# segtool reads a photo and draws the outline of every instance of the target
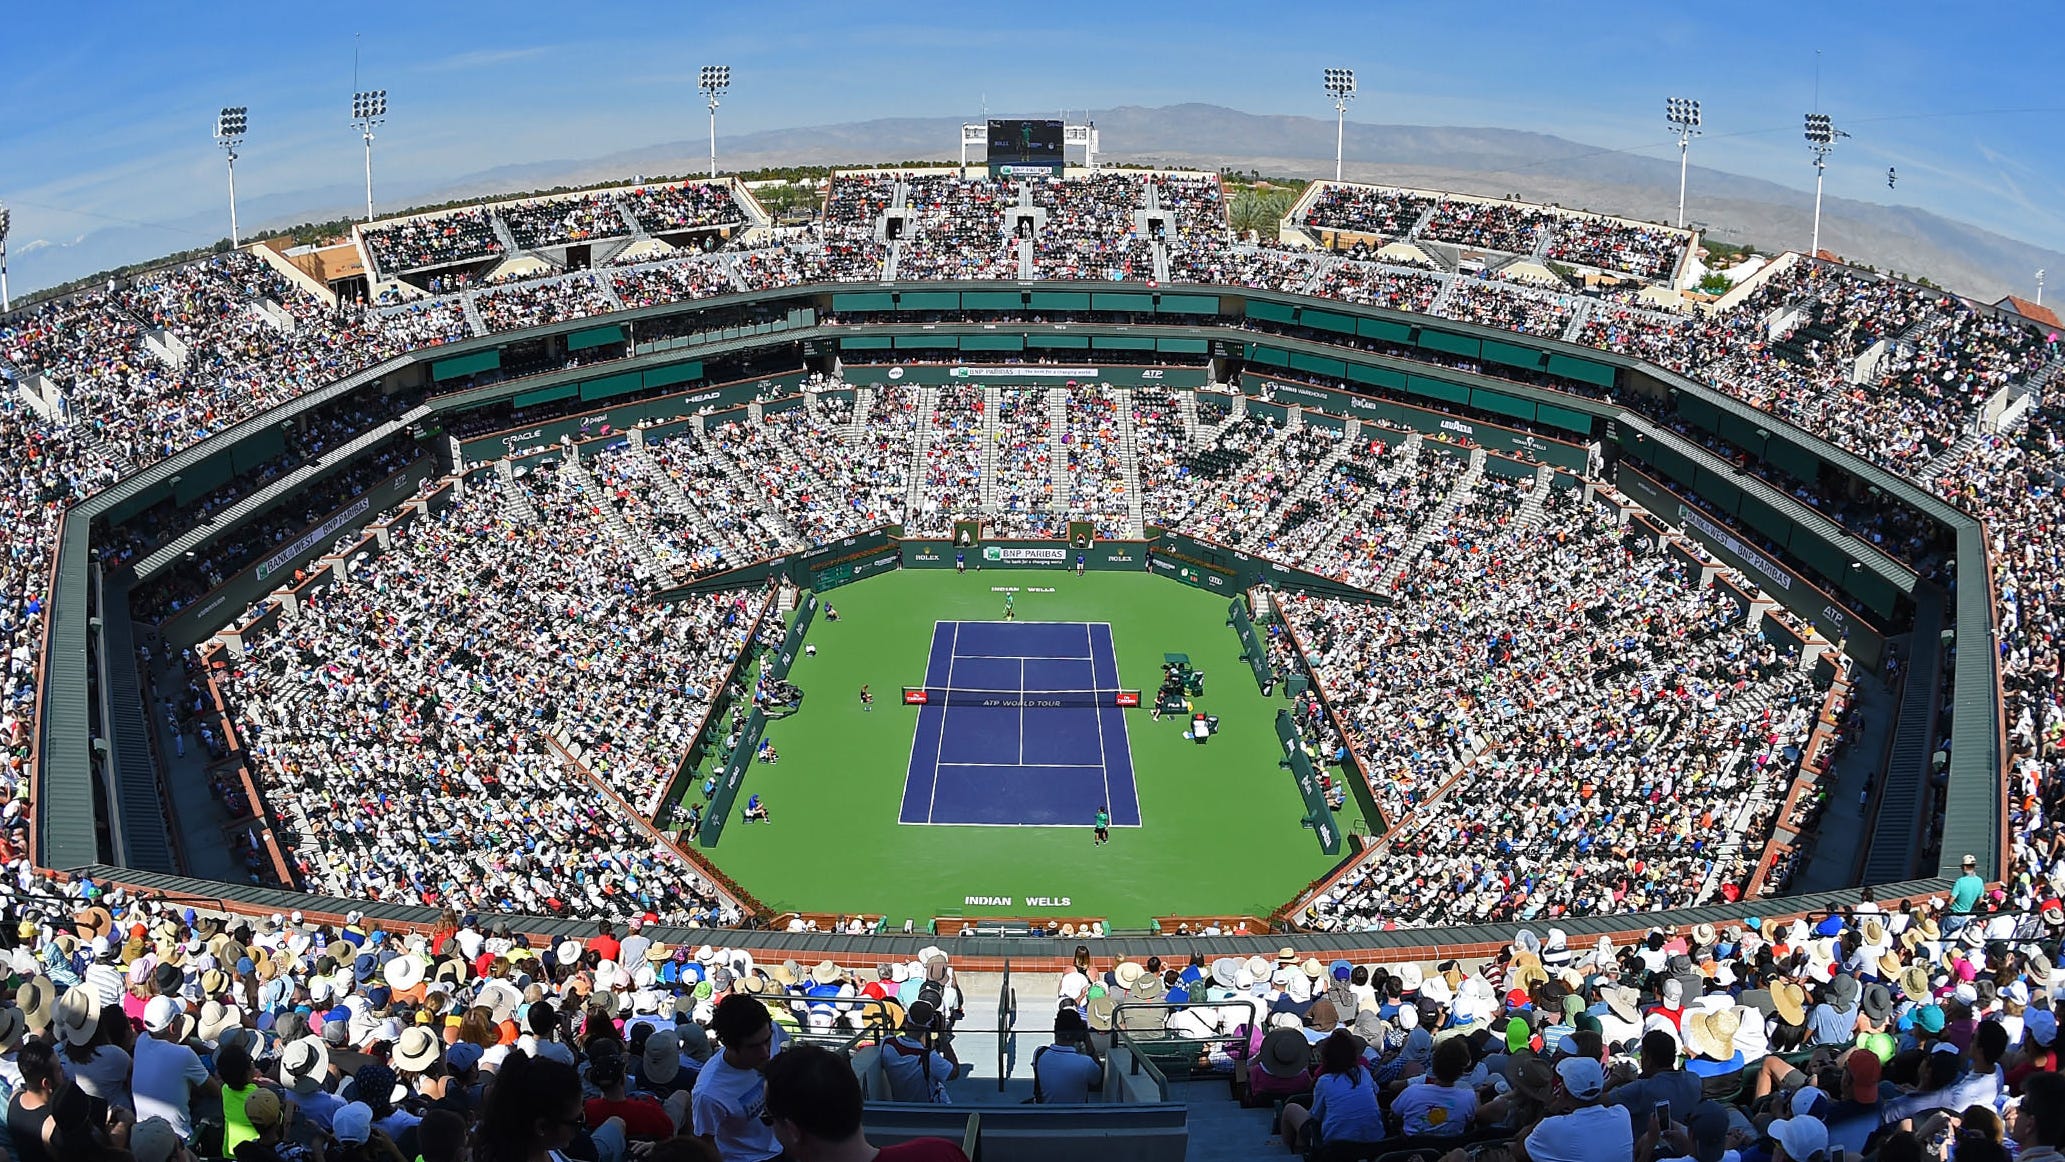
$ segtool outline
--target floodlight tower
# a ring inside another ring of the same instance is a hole
[[[1835,128],[1829,115],[1809,112],[1805,116],[1805,137],[1814,160],[1817,176],[1810,257],[1820,254],[1819,240],[1823,177],[1828,155],[1832,152],[1836,139],[1850,135]]]
[[[726,66],[703,66],[700,70],[698,90],[707,98],[710,132],[709,175],[713,180],[717,175],[715,123],[715,114],[720,104],[720,98],[728,89],[730,81],[730,68]]]
[[[0,277],[4,277],[4,244],[6,213],[5,209],[0,207]],[[2034,272],[2036,293],[2035,304],[2041,307],[2046,271],[2040,268]]]
[[[387,94],[385,89],[355,92],[352,101],[352,121],[360,128],[364,144],[365,158],[366,220],[370,223],[374,218],[374,210],[371,159],[371,149],[374,138],[373,127],[383,124],[388,110]]]
[[[11,224],[11,210],[3,204],[0,204],[0,316],[11,311],[11,301],[8,295],[6,276],[6,243]]]
[[[240,243],[236,211],[236,195],[234,179],[234,162],[238,159],[237,148],[241,143],[247,128],[247,107],[222,107],[219,112],[214,134],[217,143],[224,149],[227,162],[229,202],[232,246],[237,247]]]
[[[1324,89],[1334,103],[1337,115],[1336,182],[1341,181],[1343,176],[1343,151],[1346,108],[1356,95],[1356,80],[1354,70],[1347,68],[1324,68],[1323,73]]]
[[[1681,176],[1678,206],[1677,225],[1682,229],[1685,225],[1685,209],[1689,140],[1701,134],[1701,108],[1699,100],[1671,97],[1667,101],[1667,123],[1676,132],[1681,155]]]

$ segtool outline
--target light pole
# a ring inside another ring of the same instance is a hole
[[[6,243],[11,225],[11,209],[0,203],[0,316],[11,311],[11,300],[8,294],[6,276]]]
[[[374,218],[374,210],[371,159],[371,149],[374,138],[373,127],[384,123],[388,107],[386,90],[355,91],[352,102],[352,120],[361,129],[365,152],[366,220],[370,223]]]
[[[1820,253],[1819,239],[1823,178],[1828,155],[1833,151],[1835,139],[1850,135],[1835,128],[1829,115],[1809,112],[1805,117],[1805,137],[1813,157],[1817,173],[1812,238],[1810,257],[1816,257]]]
[[[2035,271],[2035,283],[2036,291],[2035,304],[2041,307],[2046,272],[2041,268]],[[5,210],[0,207],[0,277],[4,277],[4,260]]]
[[[1701,133],[1701,106],[1698,100],[1673,97],[1667,99],[1667,123],[1676,132],[1681,155],[1681,174],[1677,221],[1679,228],[1684,228],[1689,141]]]
[[[710,131],[709,176],[713,179],[717,177],[715,115],[720,103],[720,97],[728,90],[730,79],[730,68],[726,66],[703,66],[700,70],[698,90],[707,98]]]
[[[1323,73],[1324,89],[1334,103],[1337,116],[1336,182],[1343,180],[1343,152],[1346,108],[1356,95],[1356,80],[1354,70],[1347,68],[1324,68]]]
[[[240,245],[236,208],[236,195],[234,179],[234,164],[238,156],[236,151],[247,131],[247,107],[223,107],[219,112],[214,134],[216,141],[225,151],[227,167],[232,248]]]

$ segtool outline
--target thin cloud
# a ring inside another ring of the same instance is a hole
[[[490,68],[537,58],[545,55],[547,48],[540,46],[521,48],[475,50],[425,63],[418,67],[425,72],[451,72]]]

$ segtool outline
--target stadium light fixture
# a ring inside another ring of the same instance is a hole
[[[352,101],[352,121],[361,131],[365,154],[366,220],[370,223],[374,218],[374,208],[371,161],[371,149],[374,138],[373,128],[384,123],[388,109],[387,94],[385,89],[355,92]]]
[[[215,141],[224,149],[227,166],[232,248],[240,245],[236,208],[236,195],[234,179],[234,162],[238,159],[237,148],[241,143],[248,127],[247,106],[220,108],[214,132]]]
[[[1828,156],[1833,151],[1835,140],[1850,135],[1834,127],[1830,115],[1810,112],[1805,115],[1804,135],[1814,159],[1817,174],[1810,258],[1820,253],[1819,240],[1823,178]]]
[[[717,177],[715,122],[715,114],[720,104],[720,98],[729,88],[731,71],[729,66],[703,66],[700,70],[698,89],[706,97],[709,114],[709,176],[713,179]]]
[[[1684,228],[1686,223],[1685,211],[1689,142],[1692,138],[1701,134],[1701,106],[1699,100],[1671,97],[1667,99],[1667,123],[1676,132],[1681,155],[1681,174],[1677,221],[1679,228]]]
[[[1357,89],[1354,70],[1347,68],[1324,68],[1323,73],[1324,89],[1334,103],[1337,116],[1336,181],[1341,181],[1343,177],[1343,151],[1345,124],[1345,110],[1356,95]]]
[[[6,213],[5,208],[0,208],[0,278],[4,278],[4,248]],[[2046,273],[2044,269],[2039,268],[2035,273],[2035,305],[2041,306]]]
[[[11,301],[8,295],[6,277],[6,244],[11,225],[11,209],[0,203],[0,316],[11,311]]]

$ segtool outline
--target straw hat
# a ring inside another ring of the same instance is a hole
[[[1720,1061],[1730,1060],[1734,1055],[1734,1039],[1740,1027],[1740,1018],[1733,1008],[1714,1010],[1701,1010],[1687,1014],[1684,1020],[1684,1037],[1688,1045],[1699,1054]]]
[[[224,1005],[211,999],[202,1006],[196,1032],[203,1041],[216,1042],[226,1030],[239,1026],[241,1014],[237,1008]]]
[[[1115,968],[1113,974],[1116,985],[1123,990],[1130,990],[1145,972],[1144,968],[1141,964],[1131,961],[1122,961]]]
[[[1772,1003],[1778,1015],[1785,1024],[1797,1026],[1805,1024],[1805,1012],[1806,990],[1797,983],[1789,980],[1774,982],[1770,988]]]
[[[79,984],[66,990],[54,1005],[52,1022],[56,1033],[67,1043],[73,1046],[83,1046],[92,1041],[97,1031],[101,1008],[101,1002],[97,992]]]
[[[0,1008],[0,1053],[11,1052],[18,1048],[27,1030],[27,1022],[20,1009],[11,1008]]]
[[[408,1072],[421,1073],[427,1070],[439,1060],[442,1046],[438,1038],[426,1026],[414,1026],[404,1032],[394,1048],[394,1060],[397,1067]]]
[[[828,960],[814,965],[810,971],[810,977],[813,983],[822,986],[831,986],[844,978],[844,972],[834,963]]]
[[[22,1011],[31,1029],[39,1030],[49,1026],[57,996],[53,983],[45,976],[38,974],[23,982],[16,992],[16,1003]]]

